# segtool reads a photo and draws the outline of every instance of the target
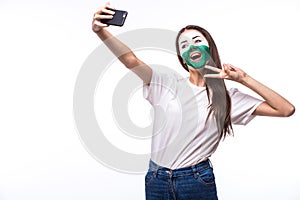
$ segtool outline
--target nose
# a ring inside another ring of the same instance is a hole
[[[191,45],[190,48],[190,50],[196,50],[196,47],[193,45]]]

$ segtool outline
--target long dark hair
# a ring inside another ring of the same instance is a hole
[[[228,134],[229,135],[233,134],[230,114],[231,112],[231,100],[226,87],[225,83],[223,79],[215,78],[206,78],[206,89],[210,105],[209,106],[209,111],[206,122],[212,113],[215,118],[220,135],[219,139],[225,138]],[[183,60],[180,54],[179,47],[179,38],[182,33],[186,30],[196,30],[202,33],[207,40],[209,45],[210,53],[210,60],[208,61],[208,65],[222,69],[221,61],[219,55],[216,45],[212,37],[208,31],[201,27],[194,25],[188,25],[180,30],[176,38],[176,49],[178,58],[181,64],[185,70],[189,71],[188,67]],[[211,74],[216,72],[207,69],[203,69],[203,75],[209,73]]]

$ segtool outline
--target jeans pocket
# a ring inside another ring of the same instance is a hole
[[[210,167],[204,170],[199,172],[199,176],[198,178],[202,183],[207,184],[214,184],[215,182],[215,177],[213,171],[214,170]]]

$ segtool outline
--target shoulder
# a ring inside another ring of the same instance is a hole
[[[229,95],[231,98],[232,99],[239,99],[247,96],[251,96],[247,94],[242,92],[237,88],[231,88],[227,90]]]
[[[230,97],[231,96],[232,96],[240,92],[237,88],[231,88],[227,90]]]
[[[179,74],[174,72],[170,73],[165,73],[154,70],[152,72],[152,77],[151,81],[152,83],[159,82],[170,83],[175,84],[173,83],[183,82],[187,80],[187,78],[182,76]]]
[[[230,88],[228,91],[229,96],[230,96],[233,107],[238,106],[236,105],[241,105],[246,106],[244,105],[249,105],[251,106],[256,105],[262,102],[262,100],[255,97],[249,94],[242,92],[237,88]]]

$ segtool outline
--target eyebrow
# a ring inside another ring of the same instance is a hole
[[[183,40],[185,41],[180,42],[180,44],[187,42],[187,40]]]
[[[198,37],[201,38],[200,36],[196,36],[192,37],[193,40]],[[180,44],[187,42],[187,40],[183,40],[185,41],[180,42]]]
[[[194,39],[198,37],[201,37],[199,36],[195,36],[191,39]]]

